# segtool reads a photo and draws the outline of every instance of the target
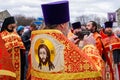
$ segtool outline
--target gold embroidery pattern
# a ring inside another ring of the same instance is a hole
[[[64,34],[55,31],[54,33],[54,30],[50,31],[45,31],[45,33],[43,29],[42,34],[47,34],[51,36],[53,36],[54,39],[58,40],[61,44],[65,45],[64,51],[63,55],[64,53],[64,62],[65,67],[64,71],[56,73],[47,73],[39,72],[35,71],[32,67],[32,69],[31,73],[34,78],[34,76],[42,79],[48,79],[57,80],[61,79],[59,80],[75,79],[84,79],[82,80],[89,78],[89,80],[101,80],[101,72],[99,72],[94,63],[89,57],[88,55],[84,54],[84,52],[77,47],[64,36],[62,35]],[[35,31],[37,32],[33,32],[32,38],[33,37],[38,34],[40,34],[41,31]],[[55,78],[55,79],[52,78],[56,77]]]
[[[97,48],[92,45],[86,45],[86,47],[85,45],[83,49],[82,49],[92,60],[95,64],[95,65],[99,71],[103,71],[102,70],[104,67],[104,62],[101,57],[98,50],[97,49]]]
[[[102,80],[99,75],[102,73],[98,72],[89,72],[85,71],[87,72],[72,73],[41,73],[43,72],[40,73],[34,70],[32,70],[31,74],[32,72],[32,76],[37,77],[39,80],[39,78],[43,79],[47,80],[45,79],[50,80],[70,80],[68,79],[73,80],[78,79],[78,80],[82,79],[83,80],[87,80],[85,79],[90,80]]]
[[[20,49],[25,49],[25,48],[21,40],[21,38],[16,34],[18,33],[12,32],[14,33],[10,33],[6,31],[3,31],[1,34],[1,36],[5,43],[5,47],[6,47],[9,53],[11,58],[12,58],[12,64],[13,64],[16,75],[16,79],[19,80],[20,80],[20,69],[21,71],[20,66],[21,66],[20,61]]]
[[[112,47],[113,45],[112,50],[116,49],[120,49],[120,39],[115,37],[116,36],[110,36],[112,37],[108,37],[104,39],[103,38],[103,43],[105,47],[105,48],[109,48],[110,44]],[[108,51],[108,50],[107,49],[107,51]]]
[[[15,47],[20,47],[21,49],[25,49],[24,44],[22,42],[21,37],[20,39],[19,35],[16,35],[18,34],[14,32],[12,33],[8,33],[7,31],[3,31],[1,34],[2,39],[5,41],[5,46],[7,49],[8,50]]]
[[[59,40],[59,42],[60,40],[62,44],[66,44],[67,46],[66,45],[64,54],[65,58],[64,56],[65,62],[66,67],[67,65],[66,69],[67,67],[66,72],[76,72],[89,71],[93,71],[96,69],[94,68],[93,68],[91,64],[87,61],[86,56],[84,58],[83,55],[80,54],[84,53],[76,47],[73,46],[75,45],[67,40],[66,41],[66,37],[60,37],[64,35],[60,34],[52,33],[54,34],[50,34],[56,37],[55,38]],[[82,68],[81,70],[80,68],[81,64],[80,66],[81,63],[83,67]],[[70,45],[72,46],[69,46]]]

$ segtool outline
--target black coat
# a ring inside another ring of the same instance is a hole
[[[31,39],[31,30],[29,30],[25,32],[24,33],[21,37],[25,46],[26,50],[29,51],[31,44],[30,37]]]

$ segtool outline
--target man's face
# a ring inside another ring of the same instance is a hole
[[[7,29],[12,32],[13,30],[14,32],[14,28],[16,27],[16,24],[11,24],[9,25],[8,25]]]
[[[39,51],[40,54],[39,55],[43,63],[46,62],[47,54],[47,50],[46,52],[45,48],[41,48]]]
[[[23,35],[24,31],[24,29],[20,31],[20,34]]]
[[[73,32],[75,34],[83,30],[80,29],[82,28],[76,28],[78,29],[74,29]]]
[[[90,31],[92,31],[93,25],[92,27],[92,22],[88,22],[86,26],[86,29]]]
[[[112,28],[108,28],[110,27],[106,28],[105,27],[105,32],[109,37],[112,33]]]

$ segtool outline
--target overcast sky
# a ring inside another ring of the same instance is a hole
[[[107,17],[107,13],[110,12],[115,12],[119,7],[120,9],[120,0],[69,0],[70,6],[69,4],[70,10],[70,14],[71,20],[72,22],[75,18],[76,17],[80,15],[81,15],[85,14],[84,15],[88,14],[86,15],[92,14],[96,14],[102,17]],[[18,15],[19,14],[24,15],[30,17],[36,17],[34,18],[41,17],[42,15],[41,4],[55,1],[61,1],[59,0],[0,0],[0,11],[6,10],[7,9],[10,13],[10,14],[14,16],[14,15]]]

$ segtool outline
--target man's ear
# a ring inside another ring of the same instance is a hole
[[[62,30],[60,31],[64,30],[65,23],[61,23],[63,24],[59,24],[57,27],[57,29]]]
[[[59,25],[61,28],[62,29],[64,29],[65,23],[63,23]]]

